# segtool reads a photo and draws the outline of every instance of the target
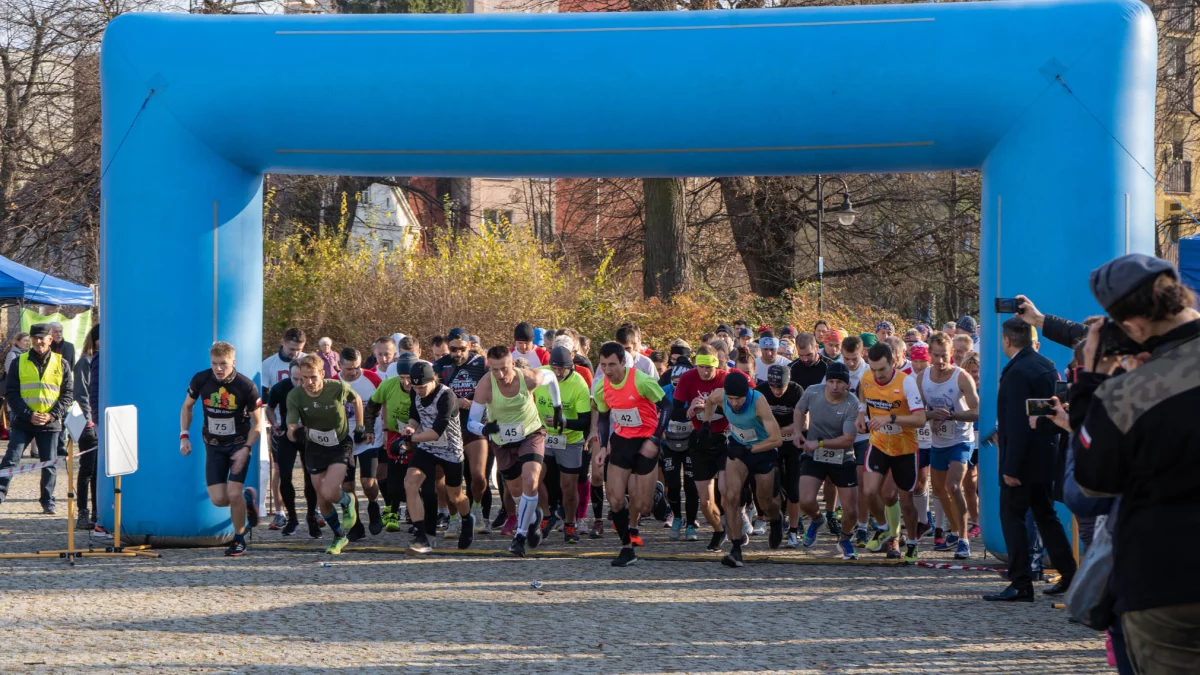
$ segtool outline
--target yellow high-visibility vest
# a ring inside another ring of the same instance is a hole
[[[38,368],[30,359],[30,352],[26,352],[19,357],[20,392],[23,400],[34,412],[46,413],[51,410],[59,398],[63,372],[62,356],[56,353],[51,353],[49,362],[44,371],[39,375]]]

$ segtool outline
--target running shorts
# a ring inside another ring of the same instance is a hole
[[[341,440],[339,446],[329,447],[315,443],[306,438],[304,456],[305,470],[310,474],[314,475],[322,473],[335,464],[344,464],[349,472],[353,464],[353,454],[354,446],[352,437],[348,434],[345,438]]]
[[[506,480],[515,480],[521,476],[523,465],[528,462],[535,462],[541,465],[544,461],[545,451],[544,445],[546,433],[544,427],[539,429],[518,442],[502,445],[494,445],[498,472]]]
[[[816,461],[813,455],[805,453],[800,460],[800,472],[802,476],[814,478],[822,482],[828,477],[838,488],[852,488],[857,487],[857,475],[856,464],[852,457],[848,454],[843,462],[839,464],[832,464]]]
[[[228,482],[244,484],[248,474],[249,464],[249,450],[245,461],[234,472],[235,464],[233,457],[245,446],[244,442],[226,445],[213,445],[205,444],[206,454],[205,470],[206,474],[206,482],[207,486],[222,485]]]
[[[446,487],[461,487],[463,483],[463,462],[440,458],[422,449],[418,449],[412,456],[409,466],[410,470],[415,469],[421,471],[427,478],[436,476],[437,467],[442,467]]]
[[[885,475],[890,472],[894,482],[899,489],[908,492],[913,492],[916,488],[919,465],[919,458],[917,453],[895,456],[888,455],[871,445],[868,450],[865,465],[867,471]]]
[[[612,466],[631,471],[638,475],[648,475],[658,467],[658,458],[657,451],[653,457],[647,457],[641,454],[641,449],[649,437],[633,438],[628,438],[614,434],[609,439],[609,460]]]

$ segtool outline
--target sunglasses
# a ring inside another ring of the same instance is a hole
[[[449,350],[450,353],[462,353],[467,351],[467,347],[450,347]]]

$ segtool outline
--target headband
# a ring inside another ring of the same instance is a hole
[[[700,354],[693,359],[697,366],[718,367],[718,360],[716,356]]]

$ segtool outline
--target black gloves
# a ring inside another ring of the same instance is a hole
[[[495,434],[499,433],[500,428],[498,422],[494,421],[489,421],[483,428],[483,435],[487,436],[488,435]]]
[[[354,442],[360,444],[366,442],[366,432],[364,428],[360,426],[355,428],[353,432],[353,438]]]
[[[554,428],[560,433],[562,433],[566,423],[563,411],[562,406],[554,406],[553,419]]]

